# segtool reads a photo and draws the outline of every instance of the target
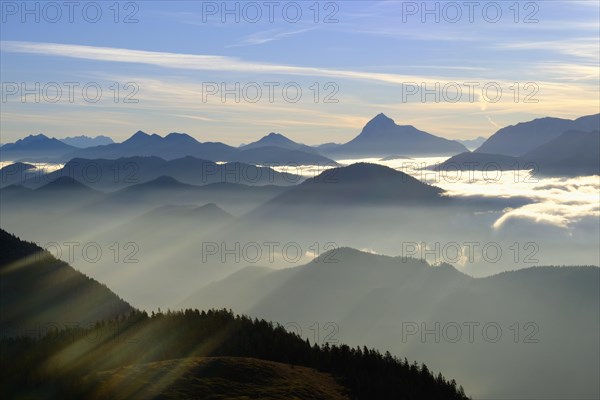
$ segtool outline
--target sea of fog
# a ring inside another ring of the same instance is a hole
[[[568,235],[572,235],[572,230],[581,225],[597,226],[600,215],[600,176],[566,177],[541,177],[531,170],[493,171],[458,171],[454,170],[432,171],[424,168],[446,161],[447,157],[420,157],[418,158],[401,158],[385,161],[379,158],[345,159],[337,160],[338,164],[345,165],[362,162],[381,164],[408,174],[424,182],[442,188],[451,196],[481,196],[495,198],[528,198],[534,202],[515,208],[506,208],[493,224],[492,228],[500,229],[509,222],[527,222],[538,225],[543,229],[558,229]],[[300,166],[296,167],[274,167],[277,171],[300,174],[307,178],[314,177],[328,167],[316,166]]]

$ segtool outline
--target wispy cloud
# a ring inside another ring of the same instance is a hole
[[[402,84],[408,82],[439,82],[444,84],[452,80],[433,77],[335,69],[287,65],[247,61],[232,57],[222,56],[147,51],[117,48],[49,43],[26,42],[16,41],[1,41],[1,50],[4,52],[23,53],[74,58],[108,62],[134,63],[151,65],[168,68],[195,70],[201,70],[272,74],[328,77],[344,79],[351,79],[394,84]]]
[[[486,115],[486,119],[490,122],[490,124],[496,128],[496,129],[500,129],[501,127],[501,126],[494,122],[490,116],[488,115]]]
[[[194,115],[178,114],[171,114],[171,115],[176,117],[185,118],[202,121],[208,122],[212,122],[217,121],[213,118],[206,117]]]
[[[496,79],[488,79],[471,75],[466,76],[444,77],[429,75],[419,75],[349,70],[289,65],[250,61],[237,58],[224,56],[161,52],[116,48],[50,43],[46,43],[11,41],[1,41],[1,52],[23,53],[120,63],[132,63],[150,65],[173,69],[195,70],[265,74],[271,74],[289,76],[323,77],[364,81],[385,84],[401,85],[410,82],[426,83],[431,85],[470,81],[488,82],[493,81],[510,86],[513,82],[509,80],[502,82]],[[552,88],[552,97],[563,90],[563,85],[553,82],[537,82],[547,90]],[[535,43],[515,45],[515,48],[537,47]],[[591,71],[586,68],[586,76]],[[544,46],[538,42],[537,46]]]
[[[284,31],[280,29],[272,29],[253,33],[245,37],[239,42],[235,44],[226,47],[235,47],[248,46],[259,45],[279,40],[287,37],[296,35],[316,29],[315,27],[308,27],[304,28],[290,31]]]
[[[495,48],[522,50],[538,50],[552,52],[591,60],[596,62],[600,61],[599,42],[598,36],[590,37],[574,38],[567,40],[528,41],[518,41],[495,44]]]

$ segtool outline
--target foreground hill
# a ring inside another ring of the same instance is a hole
[[[251,395],[263,399],[312,399],[335,400],[349,399],[346,389],[330,375],[309,368],[253,358],[233,357],[204,357],[179,359],[132,365],[112,370],[99,372],[88,377],[88,381],[96,381],[98,386],[92,397],[109,399],[120,398],[195,398],[200,394],[205,398],[241,398]],[[157,380],[156,376],[165,377]]]
[[[434,376],[425,365],[412,364],[367,348],[342,346],[313,345],[279,326],[262,320],[236,316],[227,311],[210,311],[186,310],[181,312],[160,313],[149,316],[143,312],[133,312],[128,317],[100,323],[91,328],[56,331],[37,340],[22,338],[0,338],[0,360],[4,366],[10,363],[12,367],[0,376],[0,394],[5,398],[109,399],[118,398],[299,398],[342,398],[371,399],[421,398],[442,399],[466,399],[462,387],[457,388],[455,381],[448,381],[440,374]],[[208,360],[198,357],[220,357]],[[207,397],[212,391],[216,397]]]
[[[0,310],[0,325],[5,333],[9,332],[35,336],[49,329],[63,328],[69,324],[83,325],[129,313],[133,309],[105,286],[75,270],[67,264],[57,259],[34,243],[26,242],[0,228],[0,241],[2,248],[0,255],[0,291],[1,295]]]

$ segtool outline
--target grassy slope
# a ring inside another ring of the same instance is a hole
[[[251,398],[272,399],[346,399],[345,390],[332,376],[309,368],[251,358],[233,357],[195,357],[132,365],[94,374],[87,378],[98,383],[97,392],[99,398],[176,399],[201,398],[206,399],[247,399]]]

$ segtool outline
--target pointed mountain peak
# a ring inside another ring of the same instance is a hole
[[[396,132],[400,128],[393,120],[382,113],[380,113],[373,118],[364,126],[360,135],[354,139],[361,138],[374,138],[391,134]]]
[[[279,142],[296,143],[291,140],[280,133],[272,132],[260,139],[259,142],[263,142],[267,141],[272,142]]]
[[[122,143],[145,143],[153,139],[161,139],[160,135],[154,134],[148,134],[140,130],[139,130],[124,142]]]
[[[366,124],[366,126],[373,125],[381,126],[388,125],[395,125],[395,124],[394,120],[393,120],[382,113],[379,113]]]

